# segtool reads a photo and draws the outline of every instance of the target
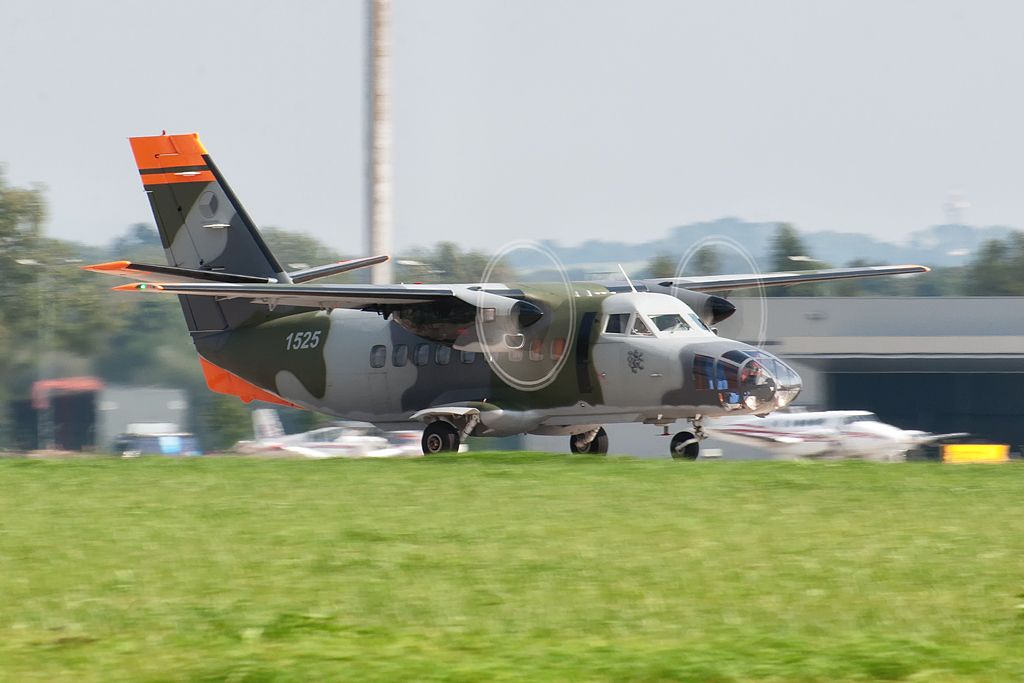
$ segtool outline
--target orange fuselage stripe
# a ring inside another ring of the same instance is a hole
[[[200,362],[209,389],[215,392],[236,396],[244,402],[249,403],[254,400],[258,400],[296,408],[300,407],[277,396],[212,363],[201,356],[199,356]]]

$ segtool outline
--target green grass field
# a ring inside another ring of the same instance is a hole
[[[629,459],[510,454],[473,455],[384,461],[309,461],[230,458],[31,460],[0,460],[0,680],[54,680],[679,680],[1024,680],[1024,467],[735,462],[680,463]]]

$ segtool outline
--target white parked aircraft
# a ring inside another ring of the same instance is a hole
[[[747,416],[725,417],[708,420],[705,427],[709,435],[729,442],[766,448],[779,457],[797,458],[836,457],[888,461],[903,460],[909,451],[936,442],[967,436],[966,433],[935,434],[914,430],[905,430],[882,422],[870,411],[841,411],[774,413],[765,417]]]
[[[310,458],[355,457],[388,457],[421,455],[419,431],[386,433],[368,423],[343,422],[302,433],[286,434],[277,411],[273,409],[258,409],[253,411],[252,416],[255,440],[238,442],[233,451],[248,454],[290,453]]]

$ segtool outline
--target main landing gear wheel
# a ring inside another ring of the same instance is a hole
[[[593,432],[589,432],[570,436],[570,448],[572,453],[577,454],[606,454],[608,451],[608,435],[603,427]]]
[[[449,423],[442,420],[438,420],[427,425],[422,435],[422,450],[425,456],[445,452],[457,452],[460,445],[460,435],[458,430]]]
[[[673,459],[692,460],[696,460],[699,454],[700,446],[700,442],[694,433],[683,431],[676,434],[672,439],[670,446],[670,453]]]

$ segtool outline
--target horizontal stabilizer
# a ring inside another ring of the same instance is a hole
[[[279,305],[321,309],[371,309],[391,305],[430,303],[455,297],[451,287],[437,287],[406,285],[321,285],[200,283],[146,283],[124,284],[113,289],[120,291],[138,291],[197,296],[215,297],[219,300],[240,299],[274,307]]]
[[[303,283],[378,264],[387,261],[390,257],[382,255],[355,259],[293,271],[289,274],[293,283]]]
[[[135,263],[125,260],[92,265],[81,267],[85,270],[134,279],[144,279],[148,282],[157,283],[186,283],[209,282],[245,284],[267,284],[277,282],[273,279],[262,277],[229,273],[211,270],[204,270],[173,266]]]

